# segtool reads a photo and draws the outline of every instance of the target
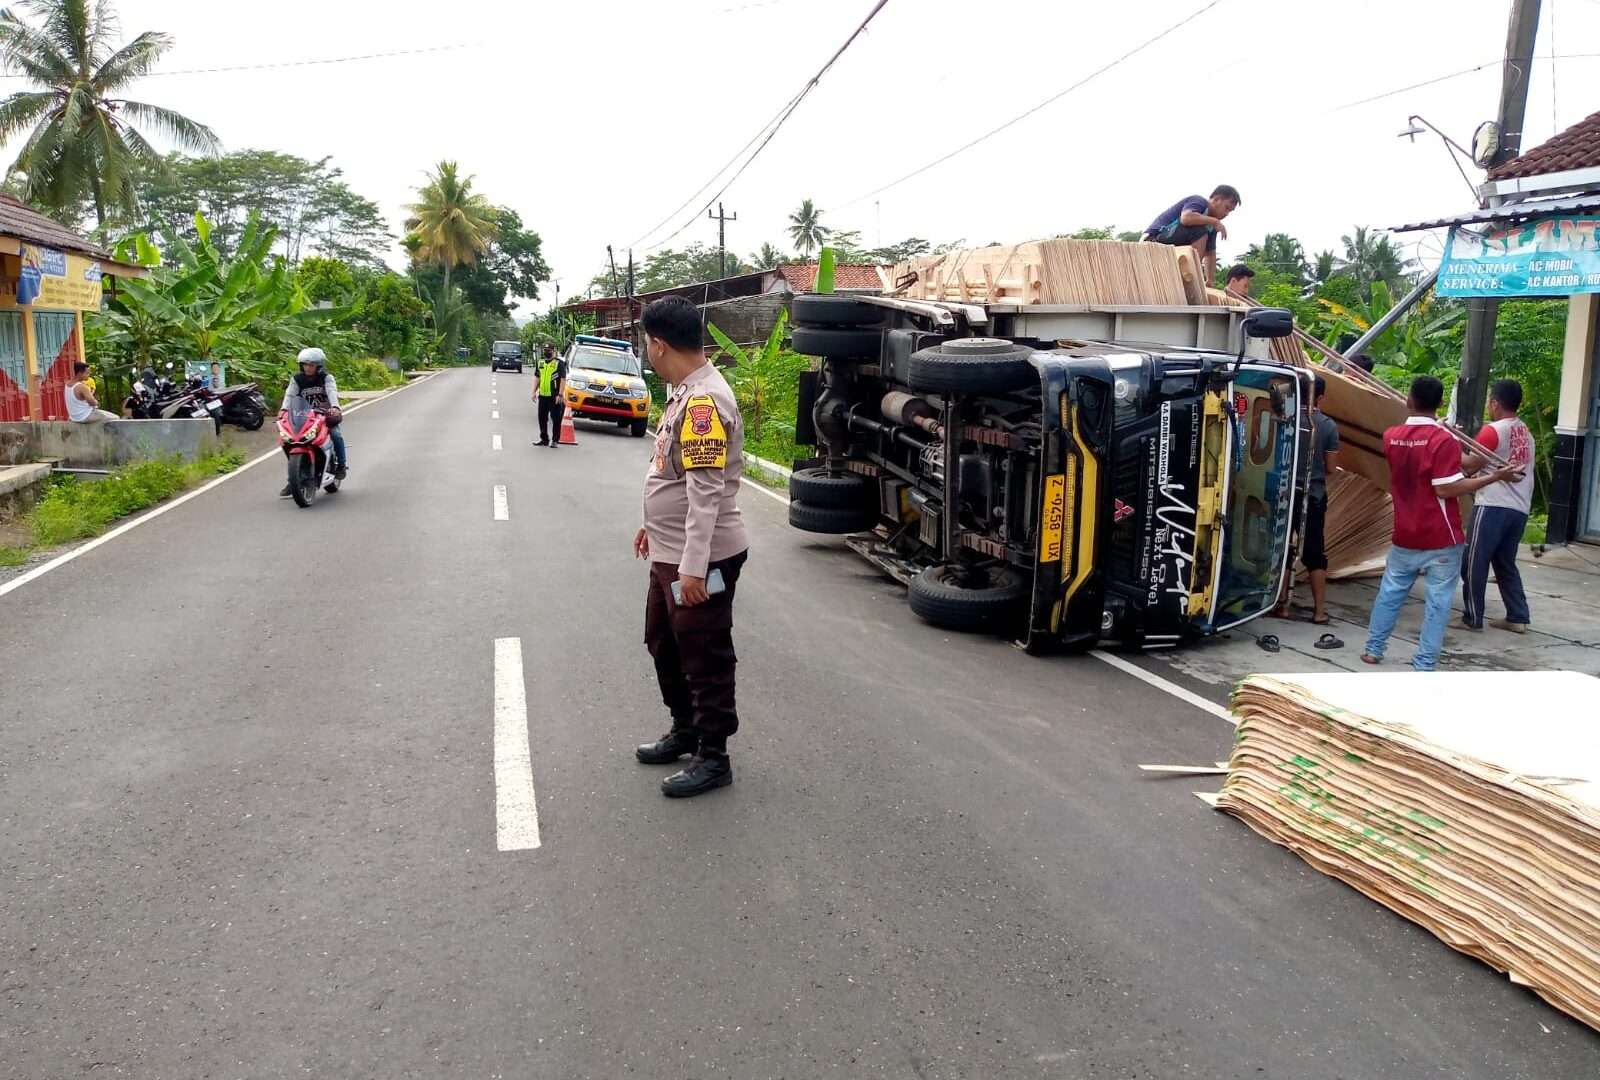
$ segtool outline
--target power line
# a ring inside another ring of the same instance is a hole
[[[1506,62],[1502,59],[1497,59],[1464,69],[1384,92],[1362,99],[1338,106],[1332,111],[1341,111],[1388,98],[1417,89],[1423,88],[1471,74],[1493,67],[1498,67]],[[1600,53],[1579,53],[1577,54],[1556,54],[1529,57],[1530,61],[1553,61],[1575,59],[1589,59],[1600,57]]]
[[[698,210],[670,235],[645,249],[650,250],[663,246],[681,234],[718,200],[760,154],[806,97],[850,46],[858,39],[872,21],[887,4],[889,0],[876,0],[875,4],[860,24],[837,50],[809,80],[769,127],[760,142],[722,187]],[[1222,0],[1211,0],[1216,3]]]
[[[483,43],[469,42],[437,46],[337,57],[265,62],[204,68],[148,72],[146,77],[194,75],[328,65],[419,55],[483,47]],[[32,79],[28,74],[3,74],[0,78],[15,79]]]
[[[942,156],[885,185],[832,208],[836,211],[856,204],[897,186],[961,154],[1020,122],[1087,84],[1207,13],[1224,0],[1211,0],[1197,10],[1099,68],[1080,80],[1009,120]]]

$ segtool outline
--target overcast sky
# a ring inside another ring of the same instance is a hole
[[[726,195],[729,247],[746,256],[766,240],[786,248],[785,217],[805,196],[817,200],[829,225],[860,229],[868,242],[924,239],[1013,242],[1090,226],[1140,227],[1177,197],[1232,182],[1245,197],[1221,252],[1225,261],[1271,230],[1299,236],[1309,253],[1333,246],[1356,224],[1385,226],[1471,208],[1471,194],[1436,137],[1396,138],[1417,112],[1467,145],[1476,124],[1495,115],[1509,0],[1224,0],[1184,28],[980,146],[873,198],[858,199],[1059,91],[1203,5],[1204,0],[983,0],[892,0]],[[607,242],[641,257],[687,219],[704,197],[650,238],[641,236],[704,182],[796,92],[867,13],[872,0],[591,0],[560,2],[305,0],[219,4],[212,0],[121,0],[123,33],[165,29],[178,40],[162,67],[170,71],[463,44],[462,48],[425,55],[273,70],[150,77],[135,93],[211,125],[229,149],[262,148],[335,159],[354,189],[378,201],[398,233],[404,205],[432,162],[454,158],[492,201],[514,207],[539,234],[566,297],[603,267]],[[1535,64],[1525,146],[1600,109],[1600,56]],[[1545,0],[1538,54],[1600,53],[1600,0]],[[1346,103],[1482,63],[1481,71],[1351,108]],[[671,245],[716,241],[716,225],[701,214]],[[1423,258],[1438,258],[1438,240],[1421,241]]]

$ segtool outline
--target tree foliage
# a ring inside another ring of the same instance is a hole
[[[219,142],[210,129],[173,110],[122,96],[133,83],[150,73],[175,41],[170,34],[146,31],[124,44],[116,44],[117,21],[110,0],[31,0],[27,8],[41,18],[38,24],[23,21],[12,9],[0,10],[0,63],[32,84],[0,101],[0,143],[28,133],[10,172],[25,175],[24,200],[72,218],[85,200],[92,201],[97,223],[103,226],[112,210],[132,213],[137,203],[136,175],[140,166],[158,166],[161,159],[140,128],[155,132],[188,149],[213,154]]]
[[[815,206],[812,199],[806,198],[802,203],[789,217],[790,224],[787,230],[796,249],[809,260],[815,250],[828,243],[832,230],[822,224],[822,211]]]
[[[414,243],[414,253],[419,262],[437,265],[442,269],[444,294],[449,295],[451,271],[456,267],[473,264],[488,253],[498,227],[498,213],[485,197],[472,190],[473,177],[461,177],[456,161],[441,161],[418,192],[417,201],[407,207],[410,215],[405,222],[408,236]]]
[[[293,266],[310,254],[337,259],[358,267],[384,269],[384,255],[394,239],[377,204],[351,190],[327,157],[314,161],[275,151],[243,150],[212,158],[190,158],[172,154],[157,165],[141,169],[138,176],[139,216],[134,220],[138,228],[158,234],[173,232],[194,243],[194,215],[197,210],[213,225],[212,242],[222,253],[230,255],[252,211],[277,230],[275,249]]]

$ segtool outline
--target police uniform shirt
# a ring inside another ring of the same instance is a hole
[[[707,362],[672,390],[662,415],[643,492],[643,514],[652,562],[678,564],[680,576],[704,577],[709,563],[729,558],[747,549],[748,540],[736,500],[742,474],[743,423],[733,394],[723,375]]]

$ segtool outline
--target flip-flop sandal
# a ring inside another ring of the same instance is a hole
[[[1379,665],[1384,661],[1381,657],[1374,657],[1368,654],[1363,653],[1360,659],[1363,663],[1374,666]]]
[[[1325,633],[1314,643],[1313,647],[1320,650],[1332,650],[1339,649],[1344,647],[1344,642],[1332,633]]]
[[[1306,621],[1310,622],[1312,625],[1323,626],[1327,626],[1331,624],[1331,616],[1326,616],[1321,619],[1311,618]]]
[[[1279,639],[1276,635],[1268,634],[1261,637],[1257,640],[1258,647],[1273,654],[1279,652],[1281,647]]]

